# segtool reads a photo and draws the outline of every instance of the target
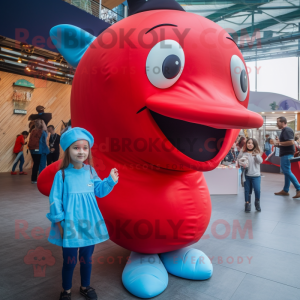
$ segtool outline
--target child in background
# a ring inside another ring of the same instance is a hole
[[[78,249],[79,254],[81,281],[80,294],[87,299],[97,299],[96,291],[90,285],[90,281],[92,266],[91,262],[95,244],[100,243],[110,238],[103,218],[96,201],[95,195],[100,198],[105,196],[110,193],[117,182],[119,177],[117,169],[113,168],[107,178],[102,181],[98,176],[92,165],[91,148],[94,142],[93,136],[86,130],[82,128],[76,127],[65,131],[61,137],[61,146],[64,151],[64,156],[60,170],[56,173],[50,195],[50,213],[47,214],[47,218],[52,222],[51,229],[48,241],[62,247],[63,254],[62,285],[63,290],[60,295],[60,300],[70,300],[71,296],[72,278],[74,269],[77,263]],[[88,161],[88,165],[82,163]],[[56,234],[51,236],[51,232]]]
[[[23,171],[24,158],[23,151],[23,146],[27,144],[27,141],[25,144],[25,141],[27,138],[29,134],[27,131],[23,131],[21,135],[17,135],[17,139],[16,139],[13,151],[16,155],[16,157],[13,163],[12,172],[11,170],[11,175],[16,175],[17,173],[15,170],[18,163],[20,160],[19,171],[19,175],[27,175],[27,173]]]
[[[274,139],[270,138],[270,141],[269,142],[271,146],[271,153],[274,152],[274,147],[275,149],[274,143]]]
[[[248,163],[247,171],[245,175],[244,189],[245,197],[245,212],[251,212],[251,202],[249,198],[250,193],[253,186],[255,194],[255,206],[257,211],[261,212],[260,201],[261,175],[260,170],[260,165],[263,161],[261,154],[260,148],[259,148],[257,140],[253,138],[249,138],[246,142],[243,149],[239,154],[238,159],[240,159],[243,157],[247,157]],[[238,163],[243,167],[244,164]]]

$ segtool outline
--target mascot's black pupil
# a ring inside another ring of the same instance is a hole
[[[170,79],[171,79],[177,76],[180,71],[181,66],[181,62],[178,56],[174,55],[168,55],[163,62],[162,67],[162,71],[165,78]]]
[[[246,71],[244,70],[243,69],[240,75],[240,82],[241,88],[244,93],[247,92],[248,83]]]

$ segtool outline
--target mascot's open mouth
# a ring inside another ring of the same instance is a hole
[[[153,111],[149,110],[155,121],[163,133],[175,148],[190,158],[197,161],[202,162],[208,161],[214,158],[218,153],[221,148],[226,133],[226,129],[217,129],[203,125],[176,119],[164,116]]]

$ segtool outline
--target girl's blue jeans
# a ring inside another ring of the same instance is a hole
[[[77,248],[70,248],[62,247],[63,255],[62,281],[62,286],[64,290],[69,290],[72,286],[72,282],[73,272],[75,267],[77,263],[78,249],[79,249],[80,274],[81,276],[81,286],[86,287],[90,285],[90,280],[92,268],[92,253],[93,255],[95,244],[90,246],[83,247]]]
[[[16,167],[19,161],[20,161],[19,169],[21,173],[23,171],[24,157],[23,152],[21,152],[17,154],[16,158],[18,158],[14,164],[12,168],[12,171],[15,172]]]
[[[245,202],[248,202],[249,200],[249,194],[251,194],[252,190],[252,188],[254,188],[255,198],[255,200],[260,200],[260,194],[261,180],[261,176],[251,177],[253,176],[247,176],[247,175],[245,176],[246,180],[244,183]]]
[[[287,155],[280,157],[280,165],[285,177],[285,182],[283,190],[286,192],[289,192],[290,184],[292,182],[297,191],[300,190],[300,185],[297,179],[291,170],[291,164],[290,159],[294,157],[293,156],[292,154],[288,155]]]

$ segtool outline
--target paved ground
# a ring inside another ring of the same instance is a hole
[[[155,299],[186,299],[213,300],[217,299],[244,300],[295,300],[300,299],[300,200],[294,200],[291,196],[287,197],[274,196],[273,192],[281,190],[283,183],[283,176],[279,174],[271,174],[265,173],[262,182],[261,213],[257,213],[253,208],[250,214],[244,214],[242,187],[239,195],[221,196],[212,196],[212,203],[213,211],[210,224],[205,235],[194,247],[200,249],[212,258],[214,273],[212,278],[206,281],[191,281],[182,279],[169,274],[169,285],[165,291]],[[45,235],[40,233],[50,227],[45,215],[49,209],[48,198],[41,195],[37,190],[36,185],[30,184],[30,176],[12,176],[6,173],[0,173],[0,180],[0,225],[1,238],[0,299],[32,299],[58,299],[61,286],[61,275],[62,257],[61,248],[49,243]],[[104,264],[95,263],[93,267],[91,285],[96,288],[100,299],[137,299],[125,290],[121,281],[122,271],[125,265],[125,259],[130,252],[109,241],[96,245],[94,256],[95,260],[103,255]],[[37,268],[35,275],[33,265],[24,263],[24,259],[30,250],[42,247],[51,251],[56,263],[41,270]],[[80,284],[79,265],[76,266],[73,282],[72,299],[82,299],[78,291]],[[245,224],[252,227],[253,238],[249,235],[249,230],[244,238],[238,233],[234,236],[239,224],[243,229]],[[27,238],[16,235],[16,226],[19,222],[19,227],[25,227]],[[106,260],[110,255],[117,260],[110,265]],[[41,227],[39,232],[31,231],[36,227]],[[290,194],[294,195],[295,191],[292,187]],[[125,258],[119,261],[118,256]],[[227,225],[227,230],[221,223]]]

